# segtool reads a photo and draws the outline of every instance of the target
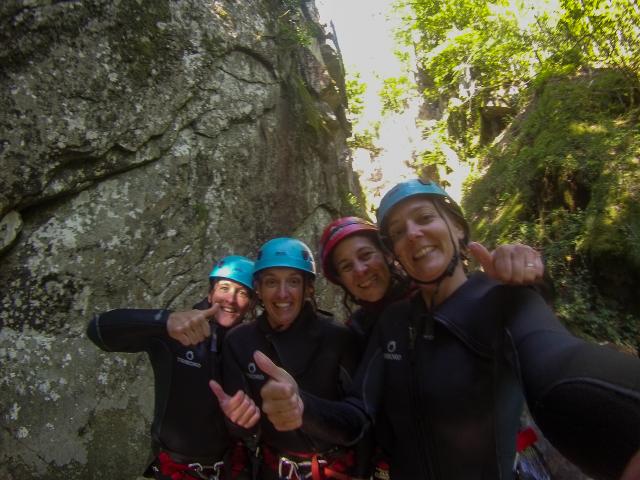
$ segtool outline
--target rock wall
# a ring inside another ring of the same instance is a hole
[[[94,312],[125,306],[187,308],[206,294],[208,273],[214,259],[229,253],[253,255],[258,244],[276,235],[296,235],[315,247],[322,226],[334,215],[354,212],[351,202],[360,195],[345,144],[348,128],[340,60],[325,43],[313,2],[262,0],[113,0],[29,1],[8,0],[0,3],[0,360],[0,479],[124,479],[138,476],[147,457],[148,431],[153,400],[151,372],[144,354],[102,354],[85,338],[84,329]],[[321,282],[323,304],[331,308],[336,302]]]

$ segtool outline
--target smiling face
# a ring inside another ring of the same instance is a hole
[[[442,216],[428,197],[416,196],[399,203],[390,214],[387,231],[395,254],[407,273],[413,278],[423,282],[428,282],[437,279],[447,268],[455,252],[451,237],[456,244],[464,237],[463,230],[446,216]],[[464,275],[460,262],[458,263],[456,276]]]
[[[389,288],[391,281],[391,275],[384,254],[368,235],[351,235],[343,240],[336,246],[332,256],[332,262],[341,284],[346,289],[359,301],[374,302],[381,300]]]
[[[270,326],[275,330],[285,330],[291,326],[301,311],[305,300],[311,293],[311,285],[305,286],[304,275],[302,271],[296,269],[283,267],[273,267],[260,272],[256,285],[256,291],[264,306]]]
[[[216,281],[213,289],[209,292],[208,299],[210,303],[217,303],[220,307],[216,316],[216,320],[218,324],[224,327],[230,327],[240,322],[249,309],[251,302],[251,297],[249,289],[245,286],[237,282],[225,279],[221,279]]]

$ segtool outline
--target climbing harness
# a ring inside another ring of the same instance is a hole
[[[174,480],[190,480],[194,479],[211,480],[221,480],[221,475],[224,468],[224,462],[220,461],[216,462],[212,465],[204,465],[198,462],[190,463],[180,463],[173,460],[167,452],[161,452],[158,456],[159,467],[154,467],[154,471],[159,471],[162,475]]]
[[[518,432],[516,443],[516,449],[515,472],[517,480],[553,480],[541,453],[535,444],[538,438],[535,432],[530,426]]]
[[[332,460],[318,454],[295,453],[277,454],[268,448],[263,448],[263,456],[265,465],[278,474],[278,480],[322,480],[327,479],[346,480],[350,480],[351,476],[346,473],[347,468],[352,465],[354,461],[352,451],[348,454]]]

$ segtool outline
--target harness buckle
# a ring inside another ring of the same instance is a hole
[[[313,460],[295,461],[282,456],[279,458],[278,469],[278,478],[281,480],[296,480],[311,479],[313,475],[312,468]],[[318,466],[324,467],[329,463],[325,460],[317,457]]]
[[[219,480],[224,466],[224,461],[219,461],[212,465],[203,465],[200,463],[191,463],[187,465],[189,469],[195,472],[201,479],[206,480]],[[212,470],[214,473],[208,474],[203,472],[206,470]]]

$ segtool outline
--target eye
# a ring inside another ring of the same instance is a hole
[[[432,214],[427,212],[423,212],[418,215],[416,219],[416,223],[423,225],[427,224],[431,222],[433,218]]]
[[[302,283],[302,278],[295,276],[297,277],[291,277],[288,282],[290,286],[295,287],[297,287],[301,285]]]
[[[244,298],[249,298],[249,294],[247,290],[245,289],[242,289],[238,290],[238,296]]]
[[[399,240],[403,237],[406,230],[402,227],[396,226],[398,227],[394,227],[390,228],[389,232],[389,236],[393,242],[395,242]]]
[[[225,293],[229,291],[230,289],[228,285],[224,284],[219,284],[218,287],[218,291],[221,292]]]
[[[340,264],[339,264],[337,269],[338,273],[346,273],[352,270],[353,268],[353,264],[350,262],[344,262]]]
[[[264,286],[268,288],[274,288],[277,284],[276,279],[274,278],[266,278],[264,281]]]
[[[367,261],[371,259],[371,258],[375,253],[375,252],[371,250],[369,250],[361,252],[360,257],[361,260],[363,261]]]

